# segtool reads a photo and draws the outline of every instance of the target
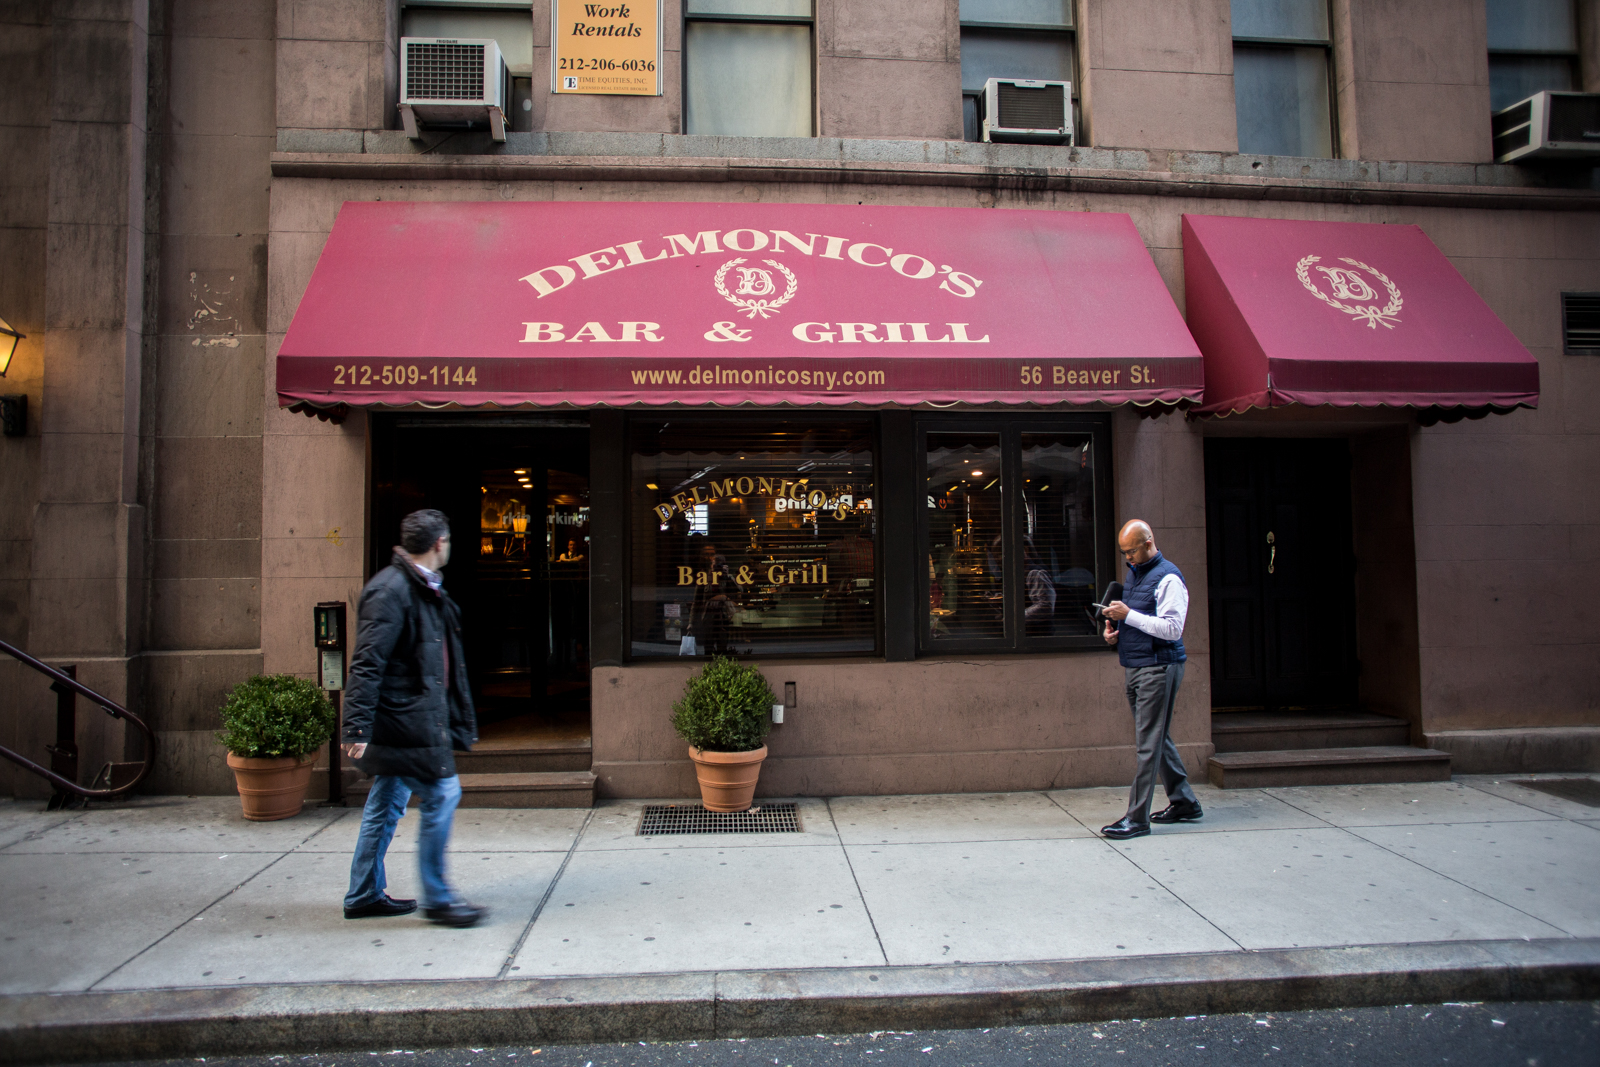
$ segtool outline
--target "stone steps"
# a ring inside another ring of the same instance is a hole
[[[532,772],[460,773],[462,796],[460,806],[464,808],[587,808],[593,806],[596,777],[588,769]]]
[[[454,757],[459,774],[484,774],[571,771],[588,771],[592,764],[592,743],[588,738],[571,740],[496,742],[479,742],[470,753],[457,752]]]
[[[1407,745],[1410,739],[1410,727],[1406,720],[1368,712],[1338,710],[1314,712],[1219,711],[1212,714],[1212,738],[1217,752],[1272,751]]]
[[[1403,745],[1379,745],[1371,746],[1219,752],[1208,760],[1208,779],[1219,788],[1252,788],[1282,786],[1441,781],[1450,779],[1450,755],[1446,752]]]

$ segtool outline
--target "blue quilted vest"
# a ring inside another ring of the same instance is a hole
[[[1137,668],[1185,662],[1187,657],[1182,641],[1167,641],[1158,639],[1124,622],[1118,628],[1119,660],[1122,666]],[[1151,616],[1156,615],[1157,607],[1156,594],[1159,583],[1167,574],[1175,574],[1182,581],[1182,572],[1158,552],[1153,558],[1144,564],[1130,567],[1122,598],[1123,602],[1132,610]]]

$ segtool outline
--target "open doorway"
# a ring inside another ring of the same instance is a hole
[[[388,564],[401,517],[418,508],[436,507],[450,519],[454,549],[444,583],[462,609],[465,652],[483,742],[574,741],[590,737],[589,606],[589,445],[587,427],[579,420],[374,415],[370,571]]]

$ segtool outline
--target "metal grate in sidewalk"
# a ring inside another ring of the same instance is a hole
[[[1579,803],[1591,807],[1600,808],[1600,781],[1587,778],[1566,778],[1564,779],[1542,779],[1508,780],[1508,784],[1518,785],[1563,799]]]
[[[795,803],[773,803],[754,807],[745,812],[727,813],[709,811],[700,805],[647,805],[644,809],[637,836],[722,833],[797,833],[804,832]]]

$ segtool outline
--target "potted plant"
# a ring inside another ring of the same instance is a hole
[[[770,712],[775,701],[770,687],[758,668],[718,656],[688,680],[683,697],[673,707],[672,723],[679,736],[689,743],[689,758],[694,762],[704,807],[709,811],[732,812],[745,811],[751,806],[761,764],[767,753],[764,740],[771,727]]]
[[[318,750],[331,738],[335,727],[335,711],[323,692],[310,680],[279,674],[253,677],[232,688],[220,712],[223,726],[216,739],[228,749],[227,762],[234,772],[245,818],[254,821],[269,821],[292,817],[301,811]]]

